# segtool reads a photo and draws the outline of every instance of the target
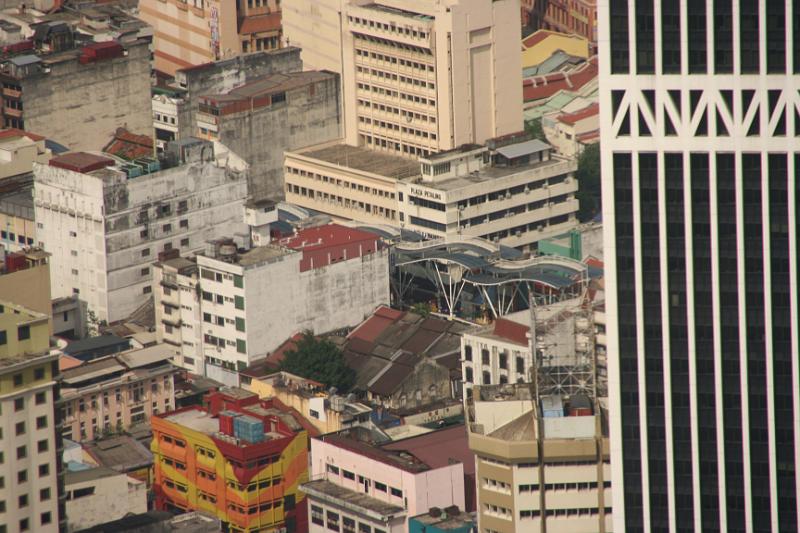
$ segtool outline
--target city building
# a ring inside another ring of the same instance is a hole
[[[528,77],[523,80],[523,96],[525,110],[540,105],[549,98],[561,91],[578,92],[586,93],[596,91],[598,74],[598,56],[593,56],[586,61],[564,70]],[[530,120],[527,112],[525,120]]]
[[[548,141],[560,155],[569,158],[577,158],[587,145],[599,142],[599,106],[596,102],[575,112],[556,114],[542,118],[542,127]]]
[[[481,237],[507,246],[533,250],[537,240],[562,233],[577,225],[578,200],[574,197],[579,187],[574,175],[576,163],[553,154],[550,145],[526,136],[511,136],[507,138],[490,140],[486,146],[469,145],[419,158],[416,164],[406,159],[342,144],[323,145],[285,154],[285,199],[302,207],[329,214],[334,217],[362,222],[394,225],[432,237],[460,238]]]
[[[226,93],[257,78],[271,74],[297,72],[303,70],[303,64],[300,58],[300,50],[294,46],[280,49],[253,54],[246,54],[231,58],[180,69],[175,72],[174,77],[167,85],[167,90],[177,98],[175,111],[177,115],[174,123],[171,109],[162,112],[161,121],[177,125],[177,140],[198,135],[197,118],[201,97],[205,95]],[[156,128],[160,128],[157,119],[154,124]]]
[[[341,132],[339,81],[337,74],[319,71],[287,73],[274,73],[252,79],[244,84],[219,94],[209,93],[200,97],[196,128],[198,137],[219,141],[246,161],[250,166],[249,196],[258,199],[279,194],[283,188],[283,152],[340,138]]]
[[[153,88],[152,106],[153,114],[153,126],[155,133],[155,139],[157,150],[162,153],[166,148],[167,143],[174,141],[179,139],[180,125],[180,112],[186,105],[186,100],[183,91],[157,86]]]
[[[34,197],[37,227],[37,239],[51,255],[52,297],[78,295],[99,320],[113,322],[128,317],[150,296],[152,277],[151,265],[162,253],[174,250],[186,254],[205,250],[206,241],[246,230],[241,210],[247,193],[247,165],[235,155],[210,142],[190,139],[171,145],[178,156],[168,159],[143,158],[128,162],[108,156],[79,152],[68,153],[51,159],[49,166],[39,165],[35,167]]]
[[[0,257],[0,294],[3,298],[36,312],[46,315],[49,323],[51,316],[51,308],[49,258],[50,254],[38,248],[29,248],[13,253],[7,253]]]
[[[285,405],[297,411],[322,434],[334,432],[356,425],[365,424],[371,420],[372,407],[356,401],[352,398],[330,393],[323,384],[282,371],[277,372],[271,367],[267,367],[260,361],[239,373],[243,388],[257,394],[261,399],[276,398]]]
[[[107,522],[81,531],[81,533],[107,533],[111,531],[115,533],[169,533],[173,532],[210,533],[217,533],[223,531],[221,521],[217,518],[206,513],[198,512],[189,512],[178,515],[165,511],[149,511],[147,512],[129,516],[116,520]]]
[[[144,0],[139,6],[140,18],[153,27],[154,64],[156,71],[172,76],[177,70],[237,56],[243,53],[269,50],[281,47],[281,16],[279,0],[257,0],[239,3],[232,6],[224,5],[218,0],[194,0],[190,3],[175,1]]]
[[[151,481],[150,475],[153,464],[153,456],[149,449],[130,435],[114,435],[98,440],[81,443],[83,454],[95,464],[127,475],[132,478],[143,482],[149,487]]]
[[[64,370],[61,375],[60,406],[63,411],[62,438],[78,441],[89,441],[111,433],[128,429],[132,426],[144,423],[156,414],[171,410],[175,407],[174,382],[178,368],[170,363],[172,352],[164,344],[143,349],[133,350],[91,360],[75,367]]]
[[[526,77],[526,70],[537,67],[549,59],[557,52],[561,52],[568,56],[579,58],[586,60],[590,57],[589,42],[584,38],[575,34],[567,34],[541,29],[526,37],[522,41],[522,60],[523,76]]]
[[[4,439],[0,440],[0,479],[4,480],[0,488],[0,523],[10,531],[33,531],[45,533],[58,533],[65,517],[59,503],[62,487],[59,481],[61,463],[57,453],[60,443],[57,431],[59,420],[54,404],[57,398],[58,355],[50,353],[48,316],[2,300],[0,304],[0,428]]]
[[[412,0],[365,2],[334,0],[316,1],[304,0],[288,6],[285,15],[285,36],[290,43],[303,49],[304,64],[309,67],[341,73],[345,138],[348,144],[412,158],[454,148],[469,143],[482,143],[491,138],[522,130],[521,118],[520,25],[518,0],[483,2],[452,0],[435,3],[416,2]]]
[[[432,507],[464,506],[464,467],[461,462],[448,460],[448,451],[442,450],[433,465],[402,449],[390,450],[380,446],[371,437],[371,432],[364,428],[353,428],[339,433],[325,435],[311,439],[311,462],[310,481],[303,484],[300,489],[308,496],[309,533],[322,533],[329,530],[358,531],[377,533],[398,533],[408,531],[409,517],[418,515]]]
[[[74,150],[100,150],[120,125],[136,133],[148,134],[152,132],[150,93],[150,41],[145,38],[123,43],[115,41],[81,44],[66,24],[44,23],[37,27],[36,34],[45,34],[32,48],[24,53],[4,58],[0,63],[0,81],[3,85],[2,127],[29,130],[56,141]]]
[[[414,409],[443,400],[460,397],[460,334],[470,327],[462,323],[432,316],[425,317],[409,311],[403,312],[383,306],[347,335],[341,346],[346,362],[356,373],[355,389],[360,390],[371,403],[390,409]]]
[[[607,435],[601,432],[602,418],[588,397],[575,395],[567,403],[562,396],[543,396],[540,401],[534,394],[534,387],[531,383],[474,386],[472,396],[466,400],[466,420],[470,448],[476,456],[476,471],[479,531],[516,532],[585,533],[612,530],[611,468],[609,464],[609,448]]]
[[[471,515],[462,511],[456,506],[451,506],[445,509],[435,508],[431,508],[427,513],[412,517],[409,521],[409,533],[474,533],[477,527]]]
[[[800,73],[800,13],[796,2],[743,1],[693,5],[687,13],[682,4],[610,1],[600,9],[601,75],[600,98],[607,323],[610,401],[616,531],[794,531],[798,529],[798,455],[800,451],[798,416],[798,241],[800,97],[796,89]]]
[[[322,333],[356,325],[377,307],[389,301],[389,282],[388,249],[384,247],[378,235],[333,224],[304,229],[275,243],[240,250],[233,241],[220,240],[212,243],[207,254],[196,256],[196,270],[180,264],[173,274],[168,266],[162,267],[155,290],[157,327],[160,337],[180,350],[188,348],[181,356],[184,368],[229,385],[239,385],[238,372],[265,356],[294,333],[307,329]],[[195,359],[198,355],[196,343],[197,332],[202,332],[202,358]],[[199,294],[187,292],[191,286],[199,286]]]
[[[273,399],[259,400],[258,396],[240,389],[226,388],[209,396],[207,407],[192,406],[154,417],[151,421],[153,433],[154,475],[155,506],[158,510],[201,511],[221,519],[229,531],[248,533],[279,530],[306,531],[306,497],[298,488],[308,479],[308,438],[316,431],[300,417]]]
[[[534,4],[543,4],[539,9],[543,11],[540,21],[539,27],[545,29],[567,34],[576,34],[586,39],[596,48],[598,39],[597,23],[597,0],[534,0]],[[535,12],[537,7],[532,8]]]
[[[76,471],[67,471],[64,476],[65,481],[67,532],[79,531],[133,514],[143,513],[147,511],[147,490],[145,482],[134,479],[123,473],[100,466]]]
[[[32,173],[33,162],[46,164],[52,155],[51,150],[45,146],[45,137],[17,129],[11,128],[0,131],[0,180],[19,175]]]

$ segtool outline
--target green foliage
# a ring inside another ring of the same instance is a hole
[[[525,122],[525,131],[530,134],[533,138],[541,140],[547,143],[547,140],[543,130],[541,118],[538,118]]]
[[[317,339],[311,331],[306,331],[296,345],[295,350],[287,351],[283,360],[280,365],[280,370],[323,383],[328,387],[336,387],[340,394],[349,391],[355,383],[355,371],[346,365],[342,351],[328,339]]]
[[[88,337],[95,337],[100,335],[100,327],[102,323],[98,318],[96,314],[93,310],[88,310],[87,315],[87,333]]]
[[[419,315],[423,317],[427,317],[431,312],[429,304],[423,302],[419,302],[412,305],[410,310],[414,313]]]
[[[576,196],[580,203],[578,215],[579,221],[584,222],[590,220],[602,210],[601,185],[600,156],[600,147],[599,143],[594,143],[586,146],[578,159],[578,167],[576,175],[579,185],[579,190]]]

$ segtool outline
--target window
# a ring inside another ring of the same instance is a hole
[[[245,305],[244,298],[241,296],[235,296],[234,299],[235,304],[235,308],[239,310],[243,310],[245,309]]]
[[[15,374],[13,377],[13,382],[14,386],[21,386],[23,383],[23,376],[20,372],[20,374]]]
[[[36,425],[37,429],[42,429],[47,427],[47,416],[41,416],[36,418]]]
[[[319,507],[312,504],[311,507],[311,519],[312,523],[317,525],[324,526],[324,521],[323,508]]]
[[[470,367],[466,367],[465,370],[465,381],[468,383],[472,383],[474,378],[473,377],[473,369]]]
[[[242,332],[246,331],[245,330],[245,319],[237,317],[235,319],[236,330]]]
[[[18,398],[14,400],[14,408],[15,412],[23,411],[24,407],[24,398]]]
[[[26,518],[25,519],[21,519],[19,522],[19,527],[20,531],[28,531],[29,529],[29,520],[30,519]]]
[[[238,353],[247,354],[246,343],[244,340],[238,339],[236,341],[236,345],[237,351]]]
[[[401,498],[403,497],[403,493],[402,490],[392,487],[391,488],[391,495],[396,497]]]
[[[482,349],[482,364],[487,365],[491,364],[490,363],[490,357],[489,350],[487,349]]]
[[[506,353],[501,353],[499,356],[499,368],[503,369],[507,369],[508,367],[508,357]]]
[[[141,251],[141,255],[142,257],[146,257],[150,255],[150,249],[148,248],[146,248]]]
[[[190,239],[188,238],[182,238],[180,242],[180,246],[185,247],[189,246],[190,244]]]
[[[339,514],[328,510],[327,515],[327,529],[334,531],[340,531],[339,524]]]
[[[339,468],[333,465],[329,464],[328,463],[326,468],[328,472],[333,474],[335,475],[339,475]]]
[[[466,361],[472,361],[472,346],[468,345],[465,345],[464,350],[464,357]]]
[[[5,330],[0,330],[0,346],[3,345],[7,344],[7,335]]]
[[[150,271],[149,272],[149,267],[146,267],[141,269],[140,273],[142,276],[146,276],[149,275]]]
[[[355,479],[355,474],[352,472],[346,470],[342,470],[342,475],[343,473],[344,478],[354,481]]]
[[[237,288],[243,288],[243,277],[239,275],[234,275],[233,278],[234,286]]]
[[[24,421],[23,421],[16,423],[15,430],[15,434],[18,436],[25,434],[26,430]]]
[[[18,340],[21,340],[19,341],[30,339],[30,326],[26,325],[18,327]]]
[[[180,219],[179,226],[181,228],[188,228],[189,226],[188,219],[182,219],[181,221]]]
[[[165,233],[170,233],[171,231],[171,224],[164,224],[162,227],[162,231]]]
[[[378,490],[382,492],[387,492],[387,485],[376,481],[374,484],[376,490]]]
[[[27,482],[27,470],[22,470],[18,472],[18,483],[22,483]]]
[[[50,512],[45,512],[40,514],[40,523],[43,525],[50,524],[52,520],[52,516]]]
[[[37,442],[37,450],[40,454],[41,453],[48,451],[49,447],[47,439],[44,439]]]
[[[40,501],[46,501],[50,500],[51,496],[51,492],[50,488],[45,488],[40,490],[40,494],[39,497]]]
[[[49,469],[49,464],[46,463],[39,466],[39,478],[48,476],[50,472]]]

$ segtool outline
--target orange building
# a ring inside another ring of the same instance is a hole
[[[284,531],[302,533],[308,531],[305,495],[297,488],[308,479],[308,460],[309,432],[315,435],[317,431],[297,413],[274,399],[260,400],[257,395],[240,389],[226,388],[206,396],[205,407],[193,406],[151,417],[153,440],[151,444],[154,466],[153,486],[156,508],[160,510],[202,511],[215,515],[227,524],[228,532],[247,533]]]

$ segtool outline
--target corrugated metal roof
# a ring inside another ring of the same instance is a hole
[[[538,139],[533,139],[528,141],[499,148],[496,151],[500,154],[509,159],[513,159],[519,157],[542,151],[550,148],[550,145]]]
[[[24,55],[13,57],[10,62],[16,66],[24,66],[41,62],[41,58],[35,55],[30,54]]]

